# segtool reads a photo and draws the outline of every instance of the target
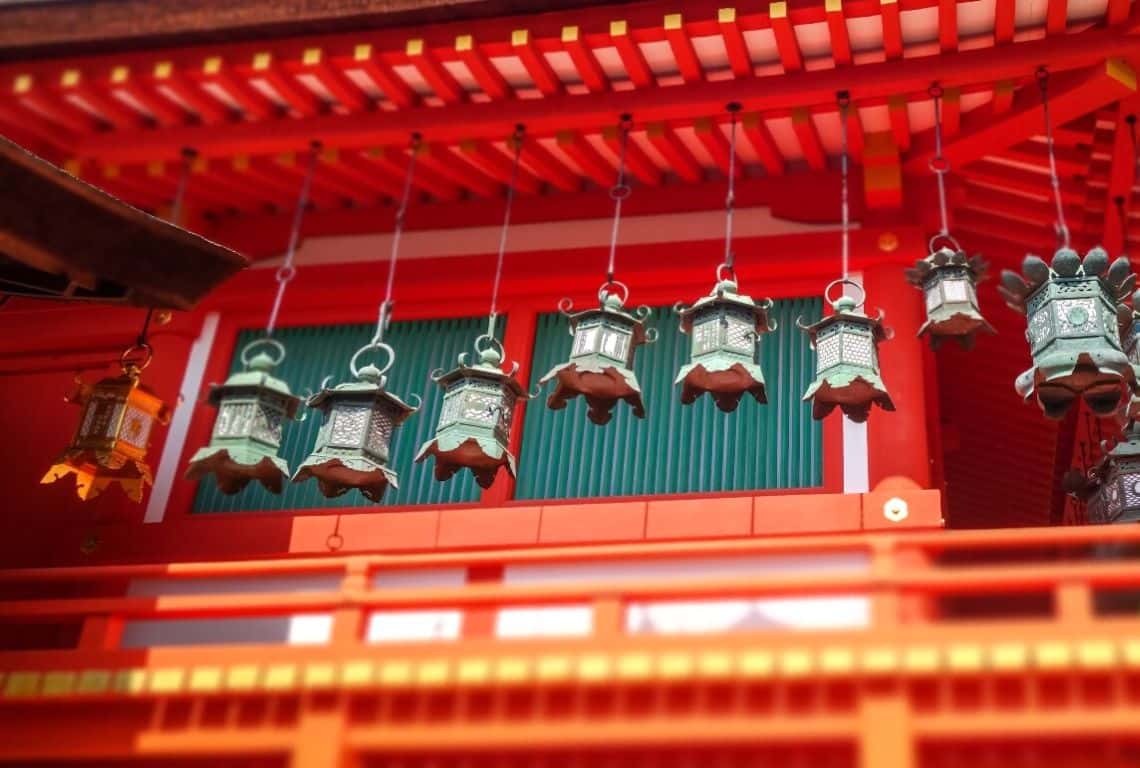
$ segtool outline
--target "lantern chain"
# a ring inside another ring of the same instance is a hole
[[[943,140],[942,99],[944,92],[940,85],[933,83],[928,92],[932,98],[934,111],[935,153],[929,162],[929,167],[936,177],[939,203],[940,221],[939,236],[954,242],[950,235],[945,178],[950,169],[949,162],[943,154]]]
[[[731,102],[725,106],[730,115],[730,135],[728,181],[728,188],[725,201],[726,217],[726,228],[724,265],[729,275],[735,277],[734,263],[735,255],[732,248],[733,228],[733,217],[735,205],[735,185],[737,130],[737,116],[742,106],[737,102]]]
[[[297,207],[294,213],[288,246],[283,264],[277,271],[275,277],[278,285],[276,295],[266,324],[266,336],[271,338],[275,330],[278,316],[286,287],[297,276],[294,264],[296,250],[299,240],[301,226],[308,201],[311,184],[322,145],[317,141],[312,141],[310,147],[310,157],[299,195]]]
[[[410,201],[416,163],[416,158],[421,146],[421,135],[417,132],[411,135],[410,153],[399,206],[397,210],[389,260],[384,299],[380,306],[376,330],[372,340],[374,344],[382,342],[390,322],[393,303],[394,282],[401,238],[404,227],[406,214]]]
[[[629,113],[620,116],[619,131],[619,158],[616,181],[609,193],[615,204],[611,233],[611,238],[606,276],[606,285],[613,284],[615,277],[616,249],[623,201],[631,194],[631,188],[626,179],[626,167],[629,137],[632,126],[632,117]]]
[[[842,264],[842,279],[847,280],[849,271],[849,232],[850,222],[848,177],[849,165],[848,111],[850,104],[850,98],[847,91],[840,91],[837,95],[841,127],[841,206],[842,240],[841,252]]]
[[[1057,217],[1055,226],[1058,237],[1065,248],[1070,247],[1070,232],[1066,224],[1060,187],[1060,181],[1056,165],[1053,131],[1050,115],[1047,84],[1049,77],[1048,69],[1040,66],[1036,72],[1036,77],[1041,94],[1050,172],[1050,180],[1053,190]]]
[[[525,126],[521,123],[516,125],[515,131],[511,138],[514,150],[512,168],[506,196],[506,204],[501,232],[496,266],[493,281],[488,327],[488,334],[493,340],[495,321],[498,310],[498,297],[513,203],[520,165],[521,153],[525,131]]]

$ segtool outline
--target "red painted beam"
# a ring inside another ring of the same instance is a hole
[[[511,32],[511,50],[522,62],[536,88],[545,96],[561,95],[564,91],[563,83],[551,67],[544,56],[538,50],[531,41],[529,32],[525,29],[516,29]]]
[[[229,107],[221,103],[210,91],[221,91],[233,101],[246,119],[257,121],[278,118],[283,110],[264,95],[252,87],[244,77],[227,66],[220,56],[212,56],[205,59],[200,71],[193,74],[198,83],[196,88],[188,79],[178,93],[200,114],[206,123],[216,123],[229,119]]]
[[[504,184],[510,183],[512,175],[512,160],[487,142],[475,141],[463,141],[459,146],[460,156],[492,178]],[[529,194],[537,193],[541,185],[541,181],[525,169],[520,167],[516,181],[516,190]]]
[[[252,158],[251,163],[257,167],[265,168],[269,172],[280,176],[290,181],[299,194],[306,173],[307,157],[299,159],[296,153],[289,152],[280,154],[272,158]],[[315,173],[308,195],[309,200],[319,208],[332,209],[343,207],[345,200],[360,196],[359,191],[349,186],[345,189],[335,182],[331,182],[328,178]]]
[[[1064,34],[1067,28],[1068,0],[1048,0],[1046,12],[1046,32],[1050,35],[1055,35]]]
[[[394,72],[389,64],[378,54],[373,55],[373,45],[365,43],[354,46],[352,60],[342,65],[346,68],[357,69],[364,73],[381,91],[388,100],[398,108],[405,109],[416,105],[419,101],[418,95]]]
[[[943,52],[952,52],[958,50],[958,39],[957,0],[939,0],[938,10],[939,24],[939,37],[940,47]]]
[[[151,84],[144,83],[140,78],[132,77],[132,70],[125,66],[116,66],[110,73],[109,86],[112,96],[128,99],[136,103],[148,112],[159,126],[178,126],[186,123],[186,111],[157,93]]]
[[[803,59],[788,12],[786,0],[777,0],[769,3],[768,11],[779,55],[785,72],[795,72],[803,69]]]
[[[885,55],[888,60],[902,58],[903,44],[901,28],[900,12],[898,0],[879,0],[883,37],[883,46]]]
[[[1121,24],[1127,19],[1131,3],[1130,0],[1109,0],[1106,12],[1106,20],[1109,25],[1117,25]]]
[[[571,131],[563,131],[558,134],[557,139],[559,148],[578,164],[584,173],[600,186],[609,187],[616,181],[615,169],[583,136]]]
[[[70,96],[80,99],[97,112],[103,121],[119,128],[143,127],[149,124],[138,112],[112,97],[102,84],[97,84],[85,78],[80,69],[67,69],[61,74],[59,82],[59,93],[61,98],[65,100]]]
[[[1040,95],[1034,87],[1022,89],[1015,97],[1012,109],[996,121],[990,113],[966,116],[960,136],[944,145],[944,155],[958,168],[989,154],[994,154],[1043,131],[1043,116]],[[1134,93],[1136,89],[1135,73],[1122,61],[1114,59],[1088,70],[1053,76],[1049,84],[1051,117],[1056,125],[1060,125]],[[929,158],[933,153],[934,136],[931,131],[916,139],[903,170],[909,173],[926,173]]]
[[[299,197],[299,186],[281,173],[275,173],[271,166],[264,163],[253,163],[249,157],[243,155],[231,158],[229,172],[239,183],[258,188],[266,198],[287,210],[294,208]]]
[[[590,92],[597,93],[608,91],[611,87],[608,78],[597,61],[592,51],[581,38],[578,26],[567,26],[562,28],[561,41],[563,47],[570,56],[577,70],[582,81]]]
[[[710,118],[700,118],[694,124],[694,133],[711,156],[720,169],[726,176],[729,172],[731,151],[729,141],[725,137],[719,125]],[[742,162],[738,160],[735,165],[735,175],[739,179],[742,175]]]
[[[329,61],[324,51],[318,47],[305,49],[302,55],[301,67],[296,74],[300,75],[307,74],[317,78],[320,83],[340,105],[350,112],[370,111],[373,107],[372,100],[336,66]]]
[[[961,128],[961,100],[960,91],[956,88],[945,88],[941,103],[943,138],[950,139],[957,136]]]
[[[754,74],[753,63],[739,24],[735,8],[719,8],[718,13],[718,23],[725,47],[728,60],[734,75],[738,77],[746,77]]]
[[[194,112],[200,121],[207,126],[228,122],[231,118],[230,109],[209,94],[203,91],[200,86],[177,70],[171,61],[162,61],[155,64],[151,74],[153,85],[159,93],[174,103],[181,103]],[[196,146],[192,141],[182,146]]]
[[[795,109],[792,114],[793,127],[805,159],[810,167],[814,170],[823,170],[826,166],[826,156],[813,119],[810,113],[805,109]]]
[[[449,201],[458,200],[462,194],[460,187],[444,178],[429,167],[425,167],[421,161],[426,149],[421,146],[413,178],[413,187],[425,191],[438,200]],[[408,153],[390,148],[378,148],[367,149],[360,154],[367,162],[376,166],[379,171],[393,178],[402,180],[407,171]]]
[[[993,151],[990,155],[1024,164],[1035,166],[1045,172],[1049,166],[1046,143],[1027,140],[1007,148]],[[1063,177],[1087,176],[1089,169],[1089,156],[1087,151],[1055,145],[1054,154],[1058,173]]]
[[[952,171],[965,179],[966,183],[1001,190],[1008,194],[1021,196],[1039,200],[1049,199],[1051,192],[1047,176],[1042,173],[1012,167],[990,161],[982,160]],[[1062,186],[1063,197],[1073,193]]]
[[[29,75],[18,75],[12,82],[11,99],[34,115],[40,116],[61,129],[77,134],[85,134],[93,131],[98,127],[95,119],[77,107],[62,101],[49,89]]]
[[[639,46],[628,33],[628,26],[625,20],[616,20],[610,22],[610,37],[628,76],[633,85],[638,88],[649,88],[656,84],[656,80],[645,59]]]
[[[521,163],[539,178],[566,192],[578,191],[582,187],[580,178],[560,160],[550,152],[535,139],[531,139],[523,142],[521,154]]]
[[[848,146],[850,156],[857,162],[861,162],[864,154],[864,132],[860,112],[856,105],[852,104],[848,107],[847,122]]]
[[[442,65],[436,56],[427,48],[423,39],[415,38],[407,40],[405,52],[408,58],[431,88],[437,97],[446,104],[453,104],[467,100],[467,94],[453,76]]]
[[[1015,88],[1012,80],[1003,80],[995,84],[991,106],[991,111],[994,116],[999,116],[1009,111],[1012,106]]]
[[[246,74],[250,82],[262,81],[269,85],[287,105],[289,109],[295,116],[312,117],[325,111],[325,105],[316,95],[302,85],[274,61],[272,54],[264,51],[254,55]]]
[[[626,156],[626,170],[643,183],[655,186],[661,182],[662,174],[659,168],[631,138],[627,141]],[[602,136],[605,141],[616,154],[621,152],[621,138],[618,128],[611,125],[602,129]]]
[[[468,190],[472,193],[481,197],[498,197],[501,189],[499,184],[443,146],[434,144],[423,144],[417,159],[418,165],[436,173],[442,178]]]
[[[39,149],[30,145],[34,142],[41,142],[51,148],[69,150],[73,142],[70,136],[63,131],[38,119],[24,108],[13,102],[0,101],[0,125],[5,135],[30,148]]]
[[[843,10],[842,0],[825,0],[825,7],[833,60],[837,66],[843,66],[851,64],[853,60],[846,20]]]
[[[782,175],[785,170],[783,156],[772,137],[765,121],[761,114],[753,112],[743,115],[741,122],[742,132],[753,148],[765,169],[769,175]]]
[[[1104,245],[1114,255],[1123,252],[1125,245],[1124,240],[1126,225],[1132,206],[1133,189],[1136,183],[1136,148],[1132,142],[1132,131],[1140,128],[1135,123],[1140,120],[1140,98],[1134,96],[1122,102],[1117,111],[1112,150],[1112,159],[1108,177],[1106,214],[1104,225]],[[1121,219],[1122,211],[1125,218]]]
[[[695,182],[701,180],[703,176],[702,169],[690,152],[667,124],[659,122],[649,124],[645,132],[648,139],[666,160],[670,168],[681,178],[689,182]]]
[[[183,146],[194,146],[209,154],[268,153],[303,150],[315,135],[330,146],[400,145],[412,131],[420,131],[432,141],[455,142],[471,138],[491,139],[509,135],[517,123],[525,123],[529,134],[553,136],[560,130],[597,131],[634,105],[638,121],[682,121],[719,113],[727,101],[740,101],[746,111],[779,112],[807,106],[833,105],[836,91],[848,89],[859,103],[872,103],[896,94],[923,95],[935,79],[948,88],[1026,76],[1042,61],[1049,61],[1054,77],[1114,55],[1131,53],[1135,47],[1133,39],[1118,28],[1092,29],[1080,34],[1001,47],[961,51],[952,56],[937,55],[857,65],[858,77],[843,69],[830,68],[772,76],[678,85],[638,94],[635,102],[631,93],[612,92],[585,99],[569,94],[543,99],[518,99],[490,108],[484,104],[459,104],[448,109],[414,110],[279,121],[269,130],[263,125],[244,123],[230,126],[223,132],[198,127],[85,136],[76,141],[75,152],[81,156],[123,161],[177,158]]]
[[[335,149],[329,148],[322,151],[313,179],[314,186],[322,186],[339,193],[350,200],[371,199],[378,195],[387,198],[399,198],[402,193],[402,174],[394,176],[372,172],[363,165],[357,153],[351,152],[343,156]]]
[[[665,37],[668,43],[682,78],[686,83],[700,82],[705,79],[704,72],[691,40],[685,29],[682,14],[678,13],[665,15],[663,24]]]
[[[494,100],[507,100],[514,97],[514,91],[504,78],[478,46],[471,35],[459,35],[455,41],[455,51],[460,60],[465,63],[482,90],[487,96]]]
[[[888,108],[892,132],[896,146],[903,152],[909,150],[911,139],[911,133],[906,96],[891,96],[888,102]]]
[[[1012,42],[1015,31],[1016,0],[996,0],[995,7],[995,16],[994,39],[997,44]]]

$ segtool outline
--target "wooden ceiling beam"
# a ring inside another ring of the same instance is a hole
[[[665,36],[668,43],[682,78],[687,83],[694,83],[703,81],[705,77],[704,71],[691,40],[685,28],[682,14],[677,13],[665,15],[663,24]]]
[[[744,114],[741,121],[742,132],[755,151],[765,169],[769,175],[782,175],[785,170],[783,156],[771,135],[763,116],[758,113],[753,112]]]
[[[650,142],[665,159],[670,169],[681,178],[690,183],[700,181],[703,177],[703,170],[690,151],[676,135],[672,128],[663,122],[658,122],[647,125],[646,136]]]
[[[743,77],[752,76],[754,72],[752,60],[740,27],[738,22],[736,8],[718,8],[717,20],[724,43],[730,67],[736,77]]]
[[[610,163],[581,135],[572,131],[563,131],[558,134],[557,141],[559,148],[576,163],[588,177],[601,187],[609,187],[616,181],[616,172]]]

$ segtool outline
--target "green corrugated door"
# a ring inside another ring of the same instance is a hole
[[[393,323],[385,339],[396,349],[397,363],[389,372],[389,390],[409,401],[413,392],[424,398],[424,406],[397,431],[393,447],[393,467],[399,474],[399,489],[386,491],[383,505],[432,504],[478,500],[481,491],[469,473],[461,473],[441,484],[432,477],[432,458],[420,465],[412,463],[417,449],[434,431],[442,399],[439,387],[428,379],[429,372],[438,367],[450,368],[459,353],[470,350],[473,339],[485,330],[485,318],[456,319]],[[358,324],[279,329],[275,337],[285,344],[289,354],[276,374],[288,381],[294,392],[302,394],[318,389],[324,376],[333,375],[332,385],[349,376],[347,365],[352,354],[370,339],[374,329],[372,325]],[[282,496],[273,495],[254,482],[234,497],[220,494],[210,478],[200,482],[192,511],[196,512],[264,511],[330,507],[355,507],[372,505],[356,491],[335,499],[327,499],[319,493],[316,481],[287,485]],[[286,424],[281,454],[294,470],[313,446],[320,423],[319,413],[311,413],[305,421]],[[237,349],[262,333],[250,330],[239,334]],[[241,369],[236,355],[230,370]]]
[[[780,327],[761,341],[761,359],[766,378],[769,404],[761,406],[747,395],[735,413],[723,414],[706,395],[690,406],[682,406],[673,380],[678,369],[688,360],[689,338],[679,332],[676,316],[667,308],[656,308],[650,323],[660,331],[658,343],[639,348],[634,366],[643,390],[648,416],[643,420],[633,418],[626,403],[618,403],[613,421],[601,428],[588,421],[584,400],[576,398],[565,410],[554,412],[544,406],[549,387],[526,410],[516,497],[521,499],[566,498],[816,487],[822,485],[822,430],[800,399],[813,375],[813,355],[805,335],[794,325],[798,315],[814,321],[822,312],[819,298],[777,301],[772,314]],[[566,319],[555,312],[538,317],[531,386],[553,366],[565,360],[570,348]]]

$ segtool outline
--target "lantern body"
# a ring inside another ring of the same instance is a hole
[[[153,392],[138,383],[138,368],[127,366],[121,376],[106,378],[90,386],[77,380],[78,388],[67,400],[82,406],[80,422],[71,444],[42,478],[40,483],[51,483],[69,475],[75,475],[77,496],[84,501],[97,496],[109,485],[118,484],[132,501],[141,501],[143,487],[153,483],[151,471],[144,459],[154,425],[169,423],[170,409]]]
[[[919,329],[918,336],[929,336],[932,347],[936,349],[946,340],[955,338],[963,348],[972,348],[978,332],[995,333],[993,328],[980,313],[977,300],[976,283],[984,279],[987,266],[984,259],[977,255],[968,259],[964,252],[941,248],[926,258],[917,262],[914,269],[907,270],[907,280],[923,291],[927,319]]]
[[[508,374],[498,367],[502,360],[501,348],[480,350],[481,362],[473,366],[466,365],[466,355],[460,355],[458,366],[450,371],[432,376],[445,393],[434,437],[422,445],[415,459],[418,464],[430,455],[435,457],[434,477],[439,481],[447,480],[463,468],[469,469],[481,487],[490,488],[500,467],[505,467],[511,476],[515,477],[515,460],[509,449],[511,426],[518,401],[530,398],[513,376],[518,367],[517,362]]]
[[[1056,252],[1051,267],[1035,256],[1028,256],[1022,266],[1027,280],[1008,270],[1003,273],[1002,292],[1010,305],[1027,315],[1027,336],[1034,365],[1018,377],[1015,386],[1024,399],[1035,398],[1048,418],[1061,418],[1077,397],[1083,397],[1091,410],[1099,415],[1109,415],[1126,404],[1135,385],[1135,370],[1122,348],[1116,308],[1136,281],[1124,256],[1107,269],[1107,253],[1096,247],[1088,253],[1083,264],[1074,250],[1063,248]]]
[[[736,281],[720,280],[710,295],[703,297],[688,308],[679,309],[681,331],[690,336],[690,363],[680,369],[674,383],[682,385],[681,403],[692,404],[702,393],[709,393],[719,409],[725,412],[735,411],[744,393],[750,394],[760,403],[767,403],[764,375],[759,364],[759,340],[762,335],[775,329],[775,324],[768,319],[768,312],[772,305],[771,300],[755,301],[749,296],[738,294]]]
[[[1074,497],[1087,502],[1087,517],[1090,524],[1132,523],[1140,522],[1140,428],[1134,420],[1128,426],[1123,440],[1105,452],[1101,459],[1085,474],[1075,469],[1066,474],[1063,483],[1067,492]]]
[[[878,343],[889,337],[879,318],[869,317],[858,309],[853,299],[842,297],[833,303],[834,313],[809,326],[798,324],[808,334],[816,357],[816,376],[801,399],[813,402],[813,419],[823,419],[838,406],[848,418],[856,422],[865,422],[872,406],[877,405],[884,410],[893,412],[895,408],[880,374],[877,351]]]
[[[313,451],[299,467],[293,478],[294,483],[316,477],[321,493],[328,498],[338,497],[355,488],[371,501],[379,502],[388,486],[398,487],[398,475],[389,465],[392,441],[396,428],[418,410],[385,390],[386,379],[380,370],[371,365],[357,371],[357,381],[343,383],[331,389],[323,389],[307,400],[308,407],[320,411],[322,420]]]
[[[280,493],[285,479],[291,475],[287,462],[278,456],[284,423],[295,418],[301,400],[292,394],[285,382],[271,375],[276,362],[264,354],[258,354],[249,362],[248,370],[233,374],[222,385],[212,387],[207,401],[218,410],[209,445],[198,450],[191,460],[185,476],[190,480],[196,480],[208,474],[214,475],[218,487],[224,494],[234,494],[246,487],[251,480],[256,480],[272,493]]]
[[[568,315],[570,335],[573,339],[569,361],[553,368],[539,380],[541,386],[554,379],[556,385],[547,402],[549,409],[558,410],[565,408],[568,401],[582,395],[589,405],[588,418],[597,425],[604,425],[612,419],[612,411],[618,401],[623,400],[631,406],[634,416],[644,419],[645,413],[640,385],[632,368],[636,347],[653,340],[653,334],[647,331],[644,324],[650,313],[648,307],[640,307],[634,315],[625,311],[623,297],[604,289],[599,292],[600,307]],[[568,300],[564,300],[565,307],[569,307]]]

